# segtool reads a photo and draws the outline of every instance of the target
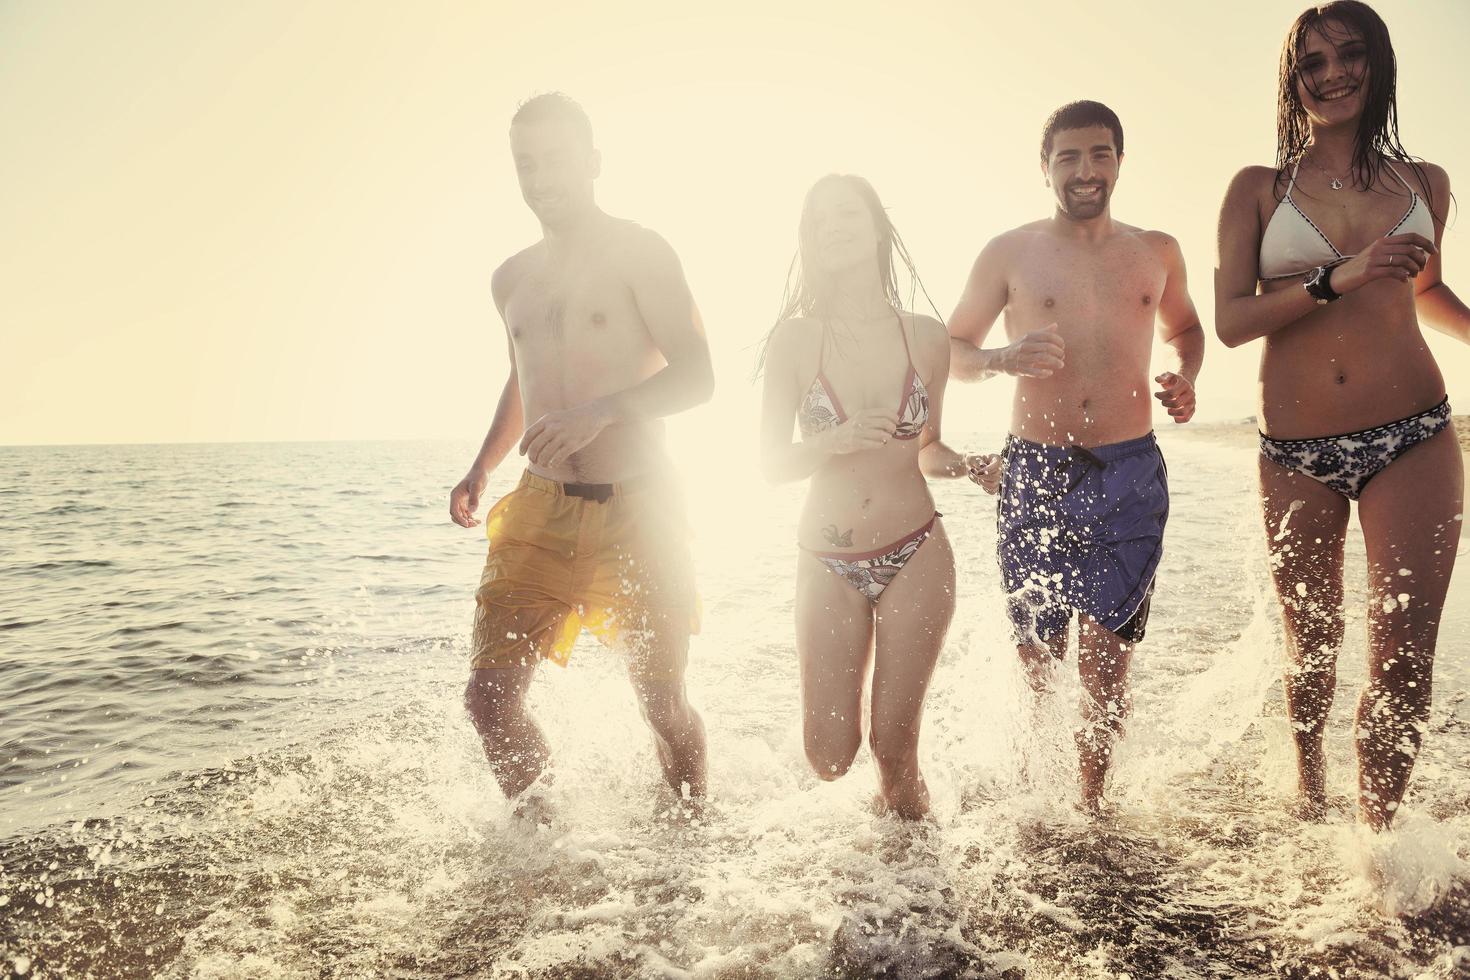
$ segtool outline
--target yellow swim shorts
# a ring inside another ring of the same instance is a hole
[[[472,645],[472,669],[514,667],[547,657],[564,667],[577,637],[584,626],[606,644],[625,647],[644,676],[679,677],[687,661],[688,636],[699,631],[699,613],[688,541],[689,532],[682,500],[672,481],[651,477],[610,485],[566,485],[525,472],[517,488],[494,504],[485,523],[490,547],[477,593]]]

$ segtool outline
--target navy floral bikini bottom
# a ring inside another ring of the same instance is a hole
[[[1261,432],[1261,454],[1272,462],[1310,477],[1351,500],[1357,500],[1370,480],[1410,448],[1436,435],[1450,424],[1451,412],[1447,398],[1433,408],[1413,416],[1362,431],[1335,436],[1285,440],[1271,438]]]

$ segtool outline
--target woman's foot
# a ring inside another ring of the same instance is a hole
[[[1303,792],[1299,792],[1295,799],[1288,804],[1286,808],[1288,813],[1299,821],[1310,823],[1325,823],[1328,810],[1326,796],[1316,796]]]
[[[925,819],[930,811],[929,793],[924,780],[920,777],[899,783],[885,788],[875,795],[873,802],[875,812],[879,815],[891,815],[903,820],[918,821]]]

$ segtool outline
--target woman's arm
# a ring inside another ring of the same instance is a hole
[[[920,437],[919,465],[922,473],[929,478],[952,478],[967,477],[987,488],[992,474],[998,478],[998,468],[993,465],[994,458],[956,451],[942,441],[942,417],[945,391],[950,371],[951,346],[945,326],[928,317],[915,317],[916,331],[924,341],[925,363],[933,366],[929,373],[933,380],[928,384],[929,404],[928,421]]]
[[[1470,309],[1442,279],[1442,255],[1436,250],[1416,280],[1416,307],[1420,319],[1431,328],[1470,344]],[[1431,164],[1425,164],[1424,169],[1429,179],[1436,232],[1436,249],[1442,245],[1443,232],[1447,221],[1450,199],[1450,181],[1444,170]]]
[[[1215,299],[1217,336],[1231,348],[1279,331],[1318,309],[1319,302],[1302,288],[1256,293],[1262,228],[1258,203],[1268,181],[1275,180],[1272,168],[1249,167],[1238,173],[1227,191],[1219,222]],[[1417,234],[1407,233],[1378,238],[1360,253],[1332,269],[1328,284],[1341,297],[1379,279],[1407,281],[1421,272],[1435,251],[1434,243]]]
[[[799,330],[818,328],[798,321],[785,321],[777,326],[770,339],[765,361],[761,419],[761,465],[763,477],[772,484],[808,478],[833,455],[880,447],[891,437],[896,427],[894,414],[878,410],[860,411],[842,424],[795,443],[792,442],[792,426],[804,392],[797,373],[801,348]]]
[[[1239,172],[1231,182],[1221,208],[1217,238],[1217,264],[1215,278],[1215,323],[1217,335],[1226,346],[1232,348],[1273,333],[1317,309],[1317,301],[1300,288],[1257,294],[1259,248],[1262,232],[1258,202],[1265,182],[1275,180],[1275,170],[1265,167],[1247,167]]]

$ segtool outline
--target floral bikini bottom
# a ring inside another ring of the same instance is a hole
[[[927,523],[898,541],[871,552],[861,553],[809,552],[872,602],[876,603],[884,590],[894,579],[931,533],[935,522],[942,515],[936,512]]]
[[[1261,454],[1272,462],[1310,477],[1351,500],[1357,500],[1370,480],[1410,448],[1436,435],[1450,424],[1451,411],[1447,398],[1433,408],[1413,416],[1369,429],[1337,436],[1284,440],[1261,435]]]

